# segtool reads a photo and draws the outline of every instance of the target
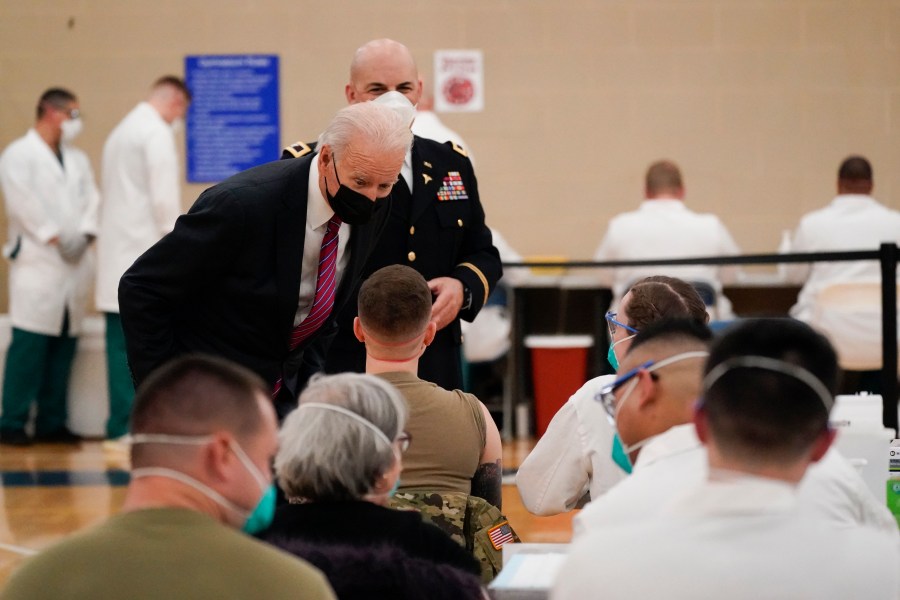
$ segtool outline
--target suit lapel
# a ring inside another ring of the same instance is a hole
[[[442,176],[433,167],[434,162],[425,145],[418,142],[421,138],[415,137],[412,152],[413,190],[410,217],[410,223],[414,224],[433,202],[442,180]]]
[[[276,219],[275,232],[275,242],[276,284],[278,292],[278,314],[281,325],[280,329],[285,332],[284,343],[288,343],[289,333],[292,329],[298,303],[301,271],[306,228],[308,179],[310,162],[315,155],[294,160],[298,167],[283,192],[281,207]]]

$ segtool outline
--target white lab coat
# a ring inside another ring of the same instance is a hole
[[[790,251],[795,252],[814,252],[864,250],[877,250],[882,242],[900,243],[900,212],[889,209],[867,195],[838,195],[828,206],[804,215],[793,235]],[[867,261],[825,262],[793,266],[788,269],[789,279],[802,281],[808,274],[797,303],[791,310],[791,315],[801,320],[810,321],[818,294],[831,283],[859,281],[880,280],[880,267],[877,260]],[[848,328],[846,335],[853,335],[852,328]]]
[[[0,157],[0,180],[5,198],[8,223],[8,237],[3,254],[10,259],[9,286],[11,325],[17,328],[45,335],[61,335],[65,308],[69,310],[69,332],[78,335],[85,311],[93,274],[93,255],[90,247],[78,262],[72,265],[61,258],[56,245],[47,244],[54,237],[85,234],[95,235],[99,197],[88,158],[82,151],[67,144],[61,146],[63,164],[33,128],[26,135],[10,144]]]
[[[616,375],[604,375],[586,382],[560,409],[552,419],[545,433],[519,467],[516,477],[516,483],[524,505],[532,513],[538,515],[554,515],[573,509],[588,491],[592,500],[598,498],[628,475],[612,460],[612,445],[614,433],[602,404],[596,399],[602,387],[615,380]]]
[[[697,437],[692,423],[676,426],[653,438],[641,449],[630,476],[603,496],[593,500],[574,518],[573,525],[575,539],[609,526],[630,521],[642,521],[658,515],[664,507],[663,498],[681,493],[702,482],[708,477],[708,462],[706,450]],[[883,501],[879,502],[872,494],[860,475],[839,451],[832,447],[820,461],[811,465],[797,489],[798,509],[807,514],[814,515],[838,528],[866,526],[898,537],[897,523]]]
[[[900,547],[897,536],[868,528],[841,529],[814,515],[802,513],[793,486],[783,482],[734,474],[727,481],[703,482],[678,495],[657,487],[653,495],[663,507],[658,515],[641,522],[626,522],[590,532],[572,545],[549,598],[556,600],[610,600],[643,598],[757,600],[845,600],[852,597],[873,600],[896,600],[900,591]]]
[[[171,128],[150,104],[142,101],[116,126],[104,144],[102,177],[103,201],[100,211],[100,231],[97,242],[98,270],[95,302],[98,309],[105,312],[118,313],[118,286],[120,278],[138,257],[173,228],[181,210],[178,159],[174,134]]]
[[[637,210],[618,215],[611,220],[603,239],[594,254],[595,261],[660,259],[737,255],[740,250],[725,226],[715,215],[696,213],[688,209],[682,200],[659,198],[643,201]],[[604,283],[612,285],[614,298],[621,298],[635,280],[652,275],[667,275],[689,281],[701,281],[711,284],[717,293],[717,313],[712,318],[730,318],[732,314],[730,303],[721,293],[723,283],[730,283],[737,279],[737,267],[719,267],[710,265],[671,267],[644,267],[601,269],[600,276]]]

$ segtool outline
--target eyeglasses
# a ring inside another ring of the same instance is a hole
[[[79,108],[68,108],[64,106],[50,105],[59,112],[67,115],[71,119],[78,119],[81,114]]]
[[[611,424],[615,426],[616,409],[618,400],[615,395],[616,390],[634,378],[643,369],[649,369],[655,362],[650,360],[630,370],[609,384],[603,387],[594,399],[601,402]]]
[[[605,317],[608,325],[609,332],[611,336],[615,335],[618,327],[622,327],[627,331],[631,333],[637,334],[638,330],[616,320],[617,313],[611,311],[606,313]]]
[[[412,440],[412,435],[408,432],[404,431],[396,438],[395,442],[399,444],[399,446],[401,453],[405,453],[408,449],[410,445]]]
[[[611,424],[615,425],[615,421],[618,401],[615,395],[616,390],[636,377],[642,370],[646,370],[654,381],[658,380],[659,376],[655,371],[680,361],[695,358],[707,358],[709,354],[707,351],[688,351],[668,357],[659,361],[649,360],[623,374],[611,383],[603,387],[595,397],[597,401],[601,402]]]

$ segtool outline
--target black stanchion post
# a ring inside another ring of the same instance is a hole
[[[883,345],[882,384],[883,406],[883,420],[885,427],[893,428],[897,433],[898,423],[898,371],[897,320],[897,288],[896,279],[897,271],[898,249],[897,245],[892,243],[880,245],[880,256],[882,291],[882,329]]]

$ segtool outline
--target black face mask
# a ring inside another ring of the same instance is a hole
[[[339,187],[337,193],[332,196],[328,189],[326,176],[326,196],[329,204],[339,218],[345,223],[352,225],[361,225],[369,222],[373,212],[375,203],[363,194],[341,184],[336,168],[336,161],[334,153],[332,153],[332,164]]]

